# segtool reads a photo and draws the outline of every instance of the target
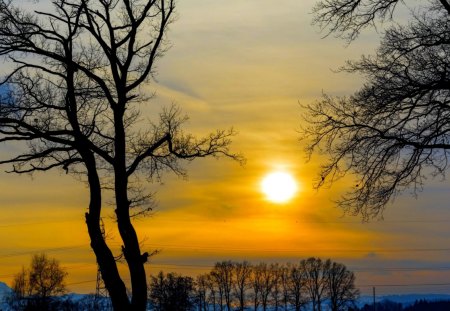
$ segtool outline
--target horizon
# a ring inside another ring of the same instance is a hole
[[[156,193],[157,206],[150,217],[136,219],[135,224],[143,245],[143,251],[162,250],[147,263],[147,275],[162,271],[192,276],[209,270],[216,262],[226,260],[257,262],[296,262],[309,257],[329,258],[345,264],[356,276],[356,287],[369,295],[375,285],[379,294],[436,293],[450,293],[450,249],[447,242],[450,235],[448,196],[449,182],[429,177],[417,199],[407,191],[388,204],[381,220],[362,221],[361,216],[344,215],[333,203],[352,185],[352,178],[345,178],[329,188],[314,190],[312,186],[318,175],[321,158],[317,154],[307,163],[298,131],[302,121],[301,104],[307,104],[319,99],[323,92],[333,95],[351,95],[363,83],[359,75],[333,72],[350,59],[357,59],[363,54],[373,54],[381,37],[373,30],[364,31],[358,39],[347,46],[343,40],[329,36],[323,39],[318,27],[311,25],[311,8],[316,1],[285,0],[283,7],[270,1],[229,1],[225,4],[212,1],[193,0],[177,4],[178,19],[171,25],[169,36],[172,46],[157,63],[158,75],[143,91],[149,94],[156,90],[156,97],[141,106],[143,117],[154,118],[156,113],[175,102],[190,119],[186,129],[199,135],[218,129],[235,128],[239,134],[233,138],[232,150],[243,154],[247,158],[244,167],[229,159],[200,159],[186,165],[188,176],[187,181],[168,173],[163,176],[163,184],[147,183],[145,187]],[[4,173],[8,166],[2,166],[0,176],[0,239],[4,242],[0,254],[0,281],[11,286],[13,275],[29,264],[32,254],[42,252],[57,259],[69,274],[67,281],[69,291],[84,293],[94,292],[97,269],[95,257],[90,248],[84,216],[88,203],[88,191],[83,183],[60,171],[37,173],[32,177]],[[278,203],[268,201],[259,187],[265,175],[277,170],[288,171],[299,184],[299,191],[288,202]],[[114,240],[118,235],[113,226],[111,206],[106,206],[108,217],[104,217],[107,236],[117,254],[120,245]],[[1,156],[14,152],[1,145]],[[39,4],[26,1],[31,10]],[[122,264],[121,274],[127,275]]]

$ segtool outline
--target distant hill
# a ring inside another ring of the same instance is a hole
[[[9,294],[12,290],[6,283],[2,282],[0,282],[0,295]]]
[[[12,290],[8,285],[3,282],[0,282],[0,310],[5,311],[6,311],[10,310],[8,306],[4,303],[4,298],[9,294],[13,291]]]
[[[405,307],[413,304],[414,302],[419,300],[436,301],[450,300],[450,295],[444,294],[406,294],[402,295],[385,295],[376,297],[376,302],[381,302],[387,300],[398,303],[401,303]],[[360,308],[365,304],[373,304],[373,296],[361,296],[358,300],[357,304]]]

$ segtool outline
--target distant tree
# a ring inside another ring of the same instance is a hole
[[[211,275],[214,279],[218,287],[220,306],[222,308],[225,301],[225,304],[227,311],[231,311],[232,298],[233,280],[234,268],[234,264],[230,261],[217,262],[211,272]]]
[[[165,274],[161,271],[155,276],[151,276],[150,278],[149,291],[149,301],[154,309],[157,310],[162,310],[164,306],[164,304],[166,297],[166,281]]]
[[[289,264],[287,265],[282,265],[279,270],[279,276],[280,280],[279,281],[281,293],[281,301],[283,308],[284,311],[287,311],[288,309],[291,298],[291,285],[290,272],[289,270],[290,266]],[[298,311],[297,308],[296,311]]]
[[[11,165],[11,172],[22,174],[56,169],[79,176],[89,185],[89,206],[85,216],[91,246],[95,254],[105,284],[115,310],[145,311],[147,303],[147,282],[144,264],[153,251],[142,251],[132,220],[133,216],[144,215],[152,209],[153,201],[141,181],[159,181],[163,172],[168,171],[180,175],[186,174],[181,161],[210,156],[226,156],[238,158],[228,150],[233,130],[218,130],[200,139],[183,132],[182,127],[187,119],[176,107],[165,109],[160,114],[140,116],[140,105],[151,102],[152,96],[143,93],[143,86],[150,81],[155,72],[156,61],[167,50],[167,30],[174,17],[175,0],[51,0],[52,8],[44,12],[44,6],[30,2],[20,7],[18,1],[0,0],[0,55],[15,67],[5,66],[5,76],[0,83],[2,90],[0,98],[0,143],[21,144],[15,155],[1,153],[5,158],[0,163]],[[113,191],[115,216],[119,235],[122,241],[121,254],[114,255],[104,238],[100,225],[105,191]],[[116,264],[117,256],[122,256],[128,267],[131,291],[130,296]]]
[[[321,310],[324,301],[330,302],[326,309],[334,311],[345,310],[354,306],[352,302],[357,298],[358,291],[354,286],[354,275],[342,264],[333,262],[329,259],[324,261],[319,258],[310,258],[295,264],[261,263],[254,265],[247,262],[237,262],[227,261],[217,262],[209,273],[198,275],[190,295],[190,305],[199,311],[248,310],[291,310],[302,311],[308,303],[312,303],[313,310]],[[169,304],[165,301],[177,299],[173,297],[184,297],[178,287],[170,284],[180,284],[175,280],[182,280],[184,277],[174,274],[165,275],[161,272],[157,276],[152,276],[149,296],[154,310],[170,310],[176,306]],[[193,280],[189,281],[181,284],[189,284]],[[185,299],[177,298],[180,302]]]
[[[305,274],[305,279],[304,285],[305,289],[309,296],[310,300],[312,304],[313,311],[322,311],[322,303],[325,297],[327,288],[325,264],[328,262],[324,262],[319,258],[312,257],[307,259],[300,262],[300,268]]]
[[[317,187],[333,182],[350,172],[356,179],[350,191],[341,198],[339,204],[345,211],[361,215],[366,219],[379,216],[392,198],[409,188],[415,193],[421,190],[426,176],[444,175],[448,168],[450,144],[450,61],[450,2],[446,0],[410,2],[416,6],[411,14],[409,23],[393,23],[385,29],[380,46],[374,56],[364,56],[358,61],[349,62],[343,70],[362,75],[365,79],[363,86],[349,97],[333,97],[325,94],[322,99],[308,106],[309,112],[306,118],[309,123],[303,130],[309,142],[307,150],[310,155],[316,151],[329,155],[329,161],[322,166]],[[391,20],[397,9],[410,1],[390,0],[321,0],[314,9],[316,23],[331,33],[343,36],[349,40],[355,39],[362,29],[376,25],[380,22]]]
[[[27,269],[22,267],[22,271],[15,275],[13,281],[12,286],[13,292],[9,300],[12,307],[17,310],[49,310],[52,306],[52,301],[57,296],[65,293],[66,289],[64,281],[67,274],[60,266],[57,260],[48,258],[46,254],[37,254],[32,257],[31,266]]]
[[[271,266],[266,263],[261,263],[256,266],[256,267],[259,271],[260,275],[260,290],[261,304],[263,311],[266,311],[269,306],[270,300],[269,300],[274,284],[274,271]]]
[[[366,304],[361,308],[354,307],[350,308],[349,307],[349,311],[372,311],[376,309],[378,311],[403,311],[404,309],[401,303],[391,302],[393,301],[388,300],[384,300],[376,303],[376,307],[372,304]],[[432,309],[426,309],[426,311],[432,311]]]
[[[281,264],[275,263],[270,264],[270,269],[272,273],[272,287],[270,292],[271,302],[272,309],[275,311],[278,311],[282,302],[282,294],[281,277],[283,268]]]
[[[263,284],[263,275],[261,267],[262,263],[257,265],[253,265],[252,267],[251,282],[250,281],[251,288],[251,292],[252,302],[254,310],[257,310],[261,303],[261,295]]]
[[[403,308],[404,311],[445,311],[450,310],[450,301],[435,301],[417,300],[413,305]]]
[[[214,279],[211,275],[210,272],[208,275],[207,273],[205,280],[207,288],[208,288],[207,301],[209,305],[212,305],[213,311],[216,311],[217,303],[218,301],[217,296],[217,292],[216,283]]]
[[[207,301],[208,293],[208,275],[202,274],[197,276],[195,284],[196,296],[196,303],[199,311],[207,311],[208,309],[208,299]]]
[[[189,311],[194,309],[194,283],[192,277],[182,276],[172,273],[168,273],[166,276],[162,271],[156,276],[151,276],[149,299],[155,311]]]
[[[306,271],[304,266],[299,264],[293,265],[288,265],[289,273],[288,283],[290,302],[294,308],[295,311],[300,311],[307,302],[306,296],[307,292],[306,282],[308,281]]]
[[[251,265],[248,261],[244,261],[241,263],[237,262],[233,264],[234,269],[233,278],[234,276],[233,287],[233,292],[238,302],[238,310],[244,311],[246,305],[247,291],[250,285],[251,270]]]
[[[329,301],[331,311],[336,311],[347,310],[349,306],[355,305],[354,304],[359,295],[359,291],[355,287],[355,278],[354,273],[348,270],[344,264],[332,262],[329,258],[324,265],[326,278],[327,289],[327,293],[326,295]]]

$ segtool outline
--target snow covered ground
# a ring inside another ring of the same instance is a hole
[[[413,304],[415,301],[420,300],[436,301],[441,300],[450,300],[450,295],[440,294],[407,294],[403,295],[388,295],[375,297],[377,302],[381,302],[385,300],[389,300],[393,302],[402,303],[404,307]],[[12,292],[11,288],[6,284],[0,281],[0,311],[12,311],[4,301],[5,298]],[[361,307],[365,304],[373,304],[373,296],[361,296],[358,301],[357,305]],[[76,301],[80,300],[86,297],[86,295],[72,293],[65,296]]]

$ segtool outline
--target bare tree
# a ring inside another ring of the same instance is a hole
[[[156,311],[189,311],[194,309],[193,297],[194,295],[194,283],[192,278],[187,276],[181,276],[174,273],[169,273],[165,275],[163,272],[159,272],[157,276],[152,276],[150,286],[150,299]]]
[[[314,310],[321,310],[323,302],[327,301],[331,310],[342,310],[351,305],[359,294],[354,284],[355,278],[353,273],[347,269],[345,265],[327,260],[323,261],[319,258],[309,258],[296,264],[260,263],[254,266],[245,261],[241,263],[226,261],[216,263],[214,267],[209,273],[198,276],[192,296],[199,311],[210,310],[241,310],[245,309],[260,310],[292,310],[299,311],[304,309],[307,304],[311,302]],[[181,291],[173,291],[174,286],[170,284],[171,274],[165,275],[161,273],[157,276],[152,278],[151,291],[153,307],[159,310],[167,309],[161,301],[167,301],[168,297],[182,297]],[[170,310],[182,306],[179,302],[178,305],[171,304]],[[231,291],[230,301],[226,300],[230,287]],[[183,279],[180,275],[177,279]]]
[[[326,269],[325,274],[326,274],[327,290],[327,297],[329,301],[330,307],[332,311],[336,311],[347,310],[349,306],[354,304],[359,295],[359,291],[355,287],[355,276],[353,272],[349,271],[345,265],[340,263],[332,262],[328,259],[325,265]]]
[[[339,0],[335,1],[329,0],[322,0],[317,3],[313,10],[315,17],[314,22],[324,29],[326,29],[331,33],[341,36],[350,40],[356,39],[362,30],[367,27],[373,26],[375,21],[384,21],[392,18],[395,8],[400,4],[404,4],[405,1],[399,0],[382,0],[378,1],[366,0]],[[447,0],[438,0],[444,4]]]
[[[276,276],[274,272],[275,272],[274,266],[269,265],[263,262],[254,267],[259,271],[260,284],[259,288],[261,305],[264,311],[266,311],[270,303],[270,295],[273,289],[274,284],[274,280]]]
[[[327,267],[328,261],[324,262],[319,258],[312,257],[307,259],[300,262],[300,268],[305,274],[305,281],[304,286],[307,292],[312,303],[313,311],[322,311],[322,303],[325,297],[327,287],[326,278],[326,273]]]
[[[234,264],[230,261],[217,262],[211,272],[211,276],[215,279],[219,291],[220,297],[220,305],[222,309],[224,300],[227,311],[231,311],[232,295],[233,284]]]
[[[211,305],[212,305],[213,311],[216,311],[217,303],[217,296],[216,283],[213,276],[212,276],[210,272],[206,277],[206,283],[208,290],[207,302]],[[222,309],[222,304],[221,307]]]
[[[290,299],[289,301],[293,306],[295,311],[300,311],[305,304],[307,303],[305,295],[307,278],[307,273],[303,268],[305,267],[298,264],[292,264],[288,266],[289,270],[288,280],[287,286]]]
[[[247,291],[249,287],[251,272],[252,271],[250,263],[246,261],[241,262],[243,263],[237,262],[233,264],[234,270],[233,277],[234,275],[233,287],[233,291],[234,295],[238,301],[239,310],[243,311],[245,309],[246,303]]]
[[[281,293],[281,300],[283,307],[284,310],[287,311],[291,298],[291,292],[290,287],[291,285],[289,271],[290,264],[286,264],[288,265],[282,265],[279,270],[280,283]]]
[[[198,308],[199,311],[207,311],[208,309],[207,297],[208,291],[208,275],[204,274],[202,274],[197,276],[195,284],[196,286],[196,301]]]
[[[49,259],[46,254],[37,254],[32,257],[32,260],[29,269],[22,268],[22,271],[15,275],[12,286],[13,291],[10,303],[13,308],[19,310],[23,309],[32,310],[45,310],[50,307],[51,299],[55,296],[65,293],[66,289],[64,282],[67,274],[60,266],[58,261],[54,259]]]
[[[263,285],[263,276],[261,267],[263,263],[260,264],[252,266],[251,283],[251,291],[253,303],[253,306],[254,310],[258,310],[258,308],[261,303],[261,293]]]
[[[421,190],[426,176],[444,176],[447,169],[450,146],[450,94],[448,85],[450,80],[449,62],[450,48],[450,3],[446,0],[440,0],[418,5],[412,14],[409,23],[405,25],[391,25],[385,31],[379,48],[374,56],[364,56],[358,61],[349,62],[343,70],[361,74],[365,77],[365,84],[351,96],[338,98],[326,95],[319,101],[309,106],[308,125],[305,129],[306,136],[311,139],[307,151],[311,154],[316,151],[328,154],[330,161],[323,166],[317,186],[333,182],[350,172],[355,175],[354,187],[338,202],[345,211],[361,215],[366,219],[379,216],[388,202],[398,194],[410,188],[414,194]],[[333,33],[354,39],[363,28],[382,20],[389,20],[398,5],[403,5],[406,1],[391,0],[375,1],[343,0],[333,1],[325,0],[318,3],[315,10],[316,22]]]
[[[270,269],[272,273],[272,288],[270,292],[271,302],[271,307],[272,305],[274,311],[278,311],[279,310],[282,299],[282,285],[281,281],[283,270],[283,266],[277,263],[274,263],[270,265]]]
[[[4,91],[0,99],[0,142],[24,143],[25,151],[10,158],[1,160],[0,164],[12,164],[11,173],[29,173],[57,168],[85,177],[90,193],[89,209],[85,216],[92,247],[115,310],[145,310],[147,301],[147,283],[144,265],[151,251],[141,252],[139,241],[131,219],[133,215],[144,214],[152,208],[151,197],[144,192],[140,180],[158,180],[164,170],[184,175],[181,160],[191,160],[199,157],[224,155],[236,158],[227,151],[233,131],[217,131],[198,139],[182,131],[182,126],[186,119],[177,108],[166,109],[152,122],[142,122],[137,105],[151,100],[139,91],[141,86],[150,81],[156,61],[167,48],[166,32],[173,16],[175,5],[173,0],[52,0],[53,10],[44,12],[15,7],[12,0],[0,0],[0,54],[16,66],[4,78],[1,84]],[[109,189],[113,190],[115,214],[122,244],[122,255],[128,265],[131,285],[131,300],[117,268],[116,258],[104,239],[100,225],[104,192]]]

